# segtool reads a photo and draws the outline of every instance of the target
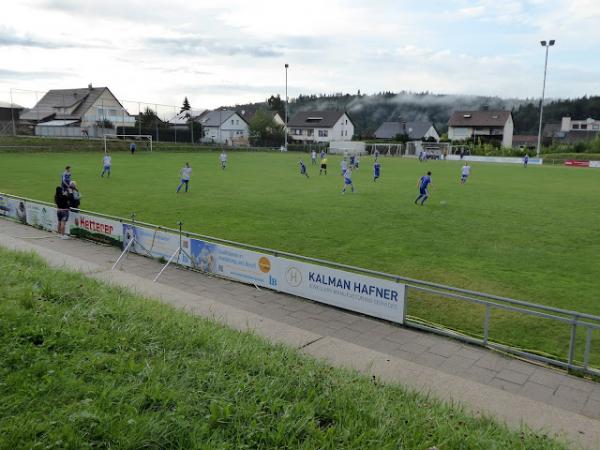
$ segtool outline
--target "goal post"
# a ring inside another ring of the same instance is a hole
[[[145,135],[137,134],[139,135],[129,134],[106,134],[103,136],[104,146],[104,153],[106,154],[108,150],[108,142],[115,139],[125,141],[145,141],[149,143],[148,147],[151,153],[153,151],[152,144],[153,144],[152,135]]]

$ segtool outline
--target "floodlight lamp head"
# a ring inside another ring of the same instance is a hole
[[[286,69],[289,68],[289,64],[287,63],[285,63],[285,67]]]
[[[549,46],[554,46],[555,42],[555,40],[550,40],[549,42]]]
[[[544,40],[542,40],[541,43],[541,45],[545,47],[547,44],[548,43]]]

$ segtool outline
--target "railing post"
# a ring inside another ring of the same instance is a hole
[[[571,325],[571,330],[569,347],[568,362],[568,368],[572,368],[574,356],[575,348],[575,341],[577,328],[577,324],[578,316],[574,316]]]
[[[483,329],[484,335],[483,344],[487,346],[489,334],[489,323],[491,311],[491,306],[488,302],[486,305],[484,323],[484,331]]]
[[[408,297],[408,291],[409,287],[407,284],[403,284],[404,288],[404,295],[402,301],[403,303],[402,308],[402,324],[404,325],[406,322],[407,309]],[[397,283],[399,283],[399,281],[397,278]]]
[[[589,365],[589,357],[591,345],[592,332],[592,328],[588,327],[586,329],[586,338],[584,356],[584,369],[587,370]]]

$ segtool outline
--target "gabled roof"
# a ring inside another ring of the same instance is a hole
[[[324,111],[301,111],[295,114],[289,121],[288,127],[300,128],[304,127],[313,128],[332,128],[343,115],[346,114],[345,111],[340,111],[326,110]],[[349,116],[347,117],[351,120]]]
[[[238,112],[231,110],[213,110],[211,111],[206,111],[196,118],[195,121],[206,127],[219,127],[224,123],[232,116]],[[240,116],[244,122],[244,118]]]
[[[168,121],[171,125],[186,125],[191,118],[195,119],[201,116],[206,110],[191,109],[182,111]]]
[[[454,111],[449,120],[448,125],[454,127],[468,127],[472,126],[489,127],[503,127],[511,115],[511,111],[498,111],[483,110],[479,111]]]
[[[87,88],[77,89],[65,89],[49,90],[38,102],[33,108],[19,115],[21,120],[40,121],[49,118],[68,120],[81,120],[83,117],[103,93],[106,89],[118,101],[112,93],[107,87]],[[68,108],[71,110],[67,113],[61,111],[62,108]]]
[[[404,123],[397,121],[395,122],[384,122],[375,132],[375,137],[381,139],[392,139],[400,134],[407,134],[410,140],[419,140],[423,138],[427,132],[433,125],[431,122],[417,121],[406,122]]]
[[[17,109],[21,110],[25,108],[24,107],[14,103],[2,101],[0,101],[0,108],[13,109]]]

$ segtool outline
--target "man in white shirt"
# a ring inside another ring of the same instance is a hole
[[[106,173],[108,178],[109,177],[110,177],[112,161],[111,157],[107,152],[103,158],[103,170],[100,177],[104,177],[105,172]]]
[[[461,184],[465,184],[470,174],[471,167],[468,164],[468,162],[465,162],[464,165],[461,170],[461,181],[460,179]]]
[[[344,175],[348,167],[347,168],[347,163],[345,158],[343,158],[341,162],[341,172],[342,176]]]
[[[188,192],[189,182],[192,170],[188,162],[186,162],[184,167],[180,170],[181,176],[181,181],[178,187],[176,192],[179,193],[182,186],[185,184],[185,190],[186,194]]]
[[[220,155],[220,161],[222,169],[224,171],[227,165],[227,155],[224,150],[223,150],[221,154]]]
[[[315,150],[312,150],[311,155],[311,159],[312,165],[316,165],[317,161],[317,154]]]

